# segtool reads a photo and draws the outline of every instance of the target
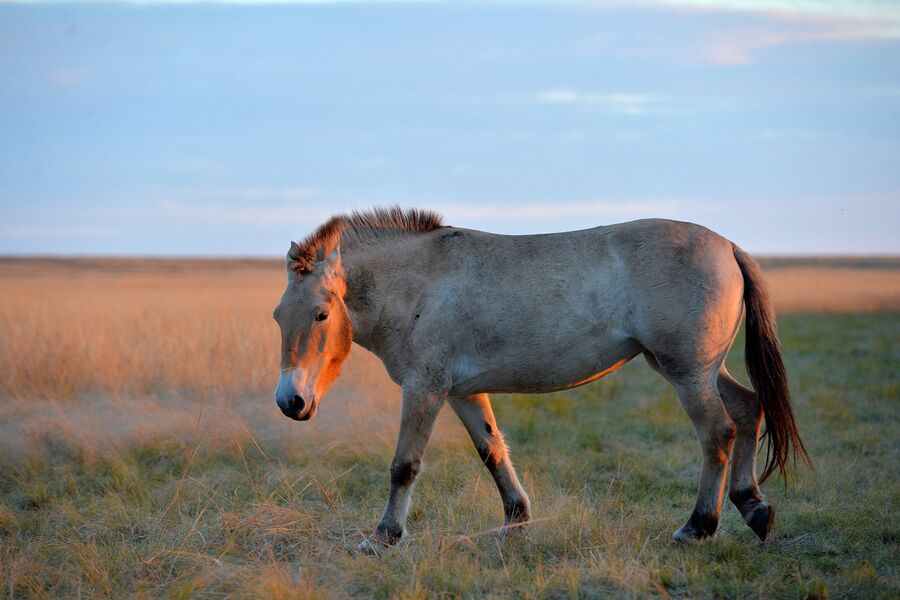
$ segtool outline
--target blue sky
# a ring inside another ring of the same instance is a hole
[[[641,2],[333,3],[0,3],[0,254],[277,255],[334,212],[392,203],[438,209],[450,224],[508,233],[560,231],[657,215],[703,223],[757,253],[900,254],[900,3],[877,0],[855,2],[658,0]]]

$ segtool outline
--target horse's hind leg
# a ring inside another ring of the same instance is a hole
[[[728,461],[735,436],[735,426],[726,411],[716,388],[714,376],[704,376],[699,378],[687,377],[673,382],[681,402],[693,423],[700,442],[703,460],[697,500],[691,518],[672,537],[677,541],[700,539],[713,535],[717,528],[721,512]]]
[[[528,498],[519,481],[511,461],[501,433],[497,426],[487,393],[462,398],[452,397],[448,401],[466,428],[481,459],[491,474],[499,490],[503,504],[506,524],[524,523],[530,519],[530,507]]]
[[[729,493],[729,498],[739,510],[746,524],[758,535],[761,540],[765,540],[774,523],[775,510],[764,499],[760,492],[756,476],[756,465],[757,445],[763,414],[761,406],[756,393],[737,382],[723,366],[718,377],[718,388],[726,409],[736,426],[737,430],[732,457],[732,470]]]
[[[645,353],[648,363],[662,374],[675,387],[680,401],[694,425],[701,447],[703,460],[697,499],[694,509],[687,523],[672,535],[676,541],[698,540],[713,535],[717,528],[721,512],[728,463],[736,433],[735,425],[725,409],[717,388],[715,373],[695,373],[675,368],[671,362],[667,361],[668,369],[661,365],[651,353]]]

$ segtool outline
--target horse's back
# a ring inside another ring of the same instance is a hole
[[[725,263],[728,269],[734,264],[730,241],[706,228],[692,223],[662,219],[643,219],[622,223],[566,232],[528,235],[501,235],[481,231],[448,227],[431,233],[429,241],[437,276],[472,278],[494,282],[501,280],[531,285],[536,278],[569,279],[568,284],[576,284],[584,278],[606,279],[627,276],[642,282],[656,271],[672,275],[691,275],[693,271],[708,273]],[[494,287],[502,293],[503,287]]]

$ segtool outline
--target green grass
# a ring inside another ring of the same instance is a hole
[[[365,436],[328,443],[304,438],[301,424],[290,441],[244,437],[149,438],[119,444],[114,451],[89,452],[60,438],[33,439],[29,452],[0,461],[0,594],[11,597],[82,596],[395,597],[455,596],[578,597],[899,597],[900,555],[900,317],[884,315],[790,316],[779,320],[801,432],[818,470],[797,472],[786,491],[773,477],[762,489],[779,506],[775,530],[761,546],[731,505],[726,505],[717,537],[689,547],[671,544],[670,535],[690,514],[696,489],[700,455],[691,426],[669,387],[639,359],[601,382],[556,395],[495,397],[495,411],[533,504],[536,522],[527,533],[499,543],[491,530],[503,521],[498,493],[468,443],[436,440],[428,450],[426,468],[416,487],[406,542],[382,558],[356,556],[355,547],[376,523],[386,497],[391,449],[382,443],[367,444]],[[733,372],[743,379],[741,341],[728,361]]]

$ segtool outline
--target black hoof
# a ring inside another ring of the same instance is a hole
[[[520,539],[526,535],[530,522],[529,520],[521,520],[516,522],[506,522],[503,527],[499,529],[497,535],[500,540],[503,540],[508,538],[515,539]]]
[[[775,518],[775,511],[774,507],[761,503],[750,514],[746,520],[748,525],[760,539],[761,541],[765,541],[774,524]]]
[[[712,515],[705,515],[695,511],[691,516],[687,523],[673,534],[673,540],[677,542],[687,542],[698,541],[714,535],[716,531],[718,523],[718,516]]]
[[[399,542],[403,535],[403,528],[389,522],[390,523],[379,523],[374,532],[365,540],[359,546],[359,551],[364,554],[375,555],[379,555]]]
[[[505,525],[509,526],[527,522],[531,520],[531,511],[527,499],[522,498],[518,498],[512,501],[504,501]]]
[[[744,490],[732,490],[729,495],[731,500],[739,510],[746,524],[754,531],[761,541],[765,541],[774,524],[775,508],[762,499],[757,490],[746,489]]]
[[[371,536],[358,545],[358,552],[363,555],[374,556],[380,556],[391,547],[387,545],[380,540],[373,536]]]

